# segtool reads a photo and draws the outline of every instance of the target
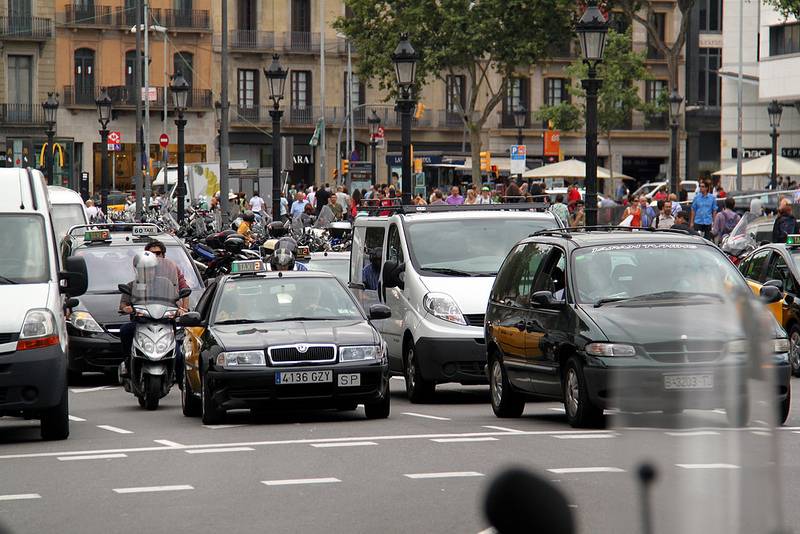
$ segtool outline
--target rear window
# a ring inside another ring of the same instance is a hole
[[[72,226],[86,224],[86,218],[84,206],[80,204],[52,204],[51,214],[55,235],[58,240],[64,237]]]

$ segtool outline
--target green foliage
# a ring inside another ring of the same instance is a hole
[[[544,106],[533,114],[537,121],[548,121],[552,122],[554,128],[561,131],[570,131],[577,130],[583,127],[583,111],[576,106],[567,102],[563,102],[555,106]]]
[[[780,12],[784,17],[800,17],[800,0],[766,0],[766,3],[772,6]]]

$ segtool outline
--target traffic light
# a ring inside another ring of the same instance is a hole
[[[423,172],[423,162],[422,158],[417,158],[413,160],[413,172],[415,173],[419,173]]]
[[[420,119],[423,117],[426,107],[423,103],[419,102],[418,104],[417,102],[416,110],[414,116],[415,119]]]
[[[345,159],[341,159],[342,174],[344,175],[349,173],[349,160]]]
[[[487,172],[491,171],[491,153],[487,151],[481,151],[480,154],[480,170]]]

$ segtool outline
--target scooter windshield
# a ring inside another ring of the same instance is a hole
[[[151,317],[155,319],[161,319],[168,310],[176,308],[176,303],[178,299],[178,273],[176,265],[170,260],[161,258],[154,264],[142,265],[146,262],[141,262],[136,268],[136,277],[132,286],[131,297],[132,305],[145,308]]]

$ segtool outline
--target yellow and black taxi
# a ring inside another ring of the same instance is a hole
[[[790,360],[794,376],[800,376],[800,300],[800,270],[797,263],[800,258],[800,235],[789,235],[785,244],[775,243],[762,246],[751,253],[740,262],[739,268],[755,294],[759,294],[764,285],[776,287],[782,294],[782,299],[769,305],[769,309],[788,334],[790,343]]]
[[[64,258],[75,256],[83,258],[87,266],[88,286],[86,293],[79,298],[79,305],[73,308],[67,319],[69,342],[68,366],[70,378],[74,380],[84,371],[103,371],[116,376],[117,368],[123,357],[119,333],[121,325],[129,320],[127,316],[118,314],[120,295],[117,285],[128,283],[134,278],[133,259],[153,238],[161,241],[166,247],[166,257],[176,264],[193,296],[189,297],[190,306],[195,304],[204,288],[199,272],[191,260],[188,252],[179,239],[163,232],[155,224],[93,224],[73,227],[62,243],[62,254]]]
[[[790,407],[790,372],[786,334],[770,314],[764,314],[766,325],[756,333],[764,338],[770,353],[764,354],[753,342],[749,309],[759,310],[742,276],[718,248],[698,236],[678,231],[641,231],[606,229],[540,231],[515,245],[503,263],[491,291],[485,321],[485,331],[491,404],[497,417],[520,417],[527,399],[546,398],[563,401],[568,422],[577,427],[602,425],[605,408],[639,411],[679,412],[685,409],[725,409],[731,424],[742,425],[750,418],[749,378],[762,377],[767,388],[777,387],[780,421],[785,421]],[[766,288],[762,300],[777,300],[781,297],[775,288]]]
[[[278,407],[287,405],[352,410],[363,403],[367,419],[387,418],[390,410],[389,374],[385,342],[370,321],[389,318],[390,310],[384,305],[373,305],[367,315],[345,286],[329,273],[294,271],[266,272],[264,262],[252,260],[233,263],[231,274],[220,277],[210,284],[201,298],[195,311],[182,316],[178,322],[187,331],[184,342],[185,370],[181,386],[183,413],[187,416],[202,416],[203,424],[217,424],[224,420],[227,410]]]

